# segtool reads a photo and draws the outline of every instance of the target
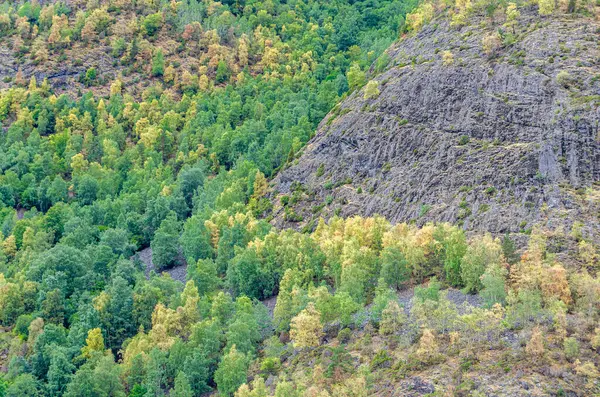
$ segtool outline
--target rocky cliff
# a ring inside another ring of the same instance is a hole
[[[598,131],[600,97],[598,31],[600,24],[582,16],[538,17],[533,9],[522,9],[514,36],[499,22],[483,16],[471,18],[468,26],[457,29],[442,15],[411,37],[402,39],[388,50],[390,61],[386,71],[372,78],[378,84],[375,93],[366,93],[364,88],[352,94],[323,120],[316,135],[297,159],[275,179],[275,190],[281,196],[286,195],[287,208],[275,207],[275,223],[281,225],[306,224],[320,216],[328,217],[336,213],[343,216],[380,214],[393,221],[456,221],[469,230],[485,230],[497,233],[525,231],[539,222],[554,228],[563,223],[568,229],[576,219],[584,220],[596,213],[595,184],[600,180],[600,150]]]

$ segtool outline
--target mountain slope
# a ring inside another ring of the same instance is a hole
[[[600,86],[597,78],[599,53],[596,41],[597,21],[579,16],[538,18],[533,8],[523,8],[514,35],[501,14],[494,20],[483,16],[473,17],[464,28],[452,27],[450,19],[443,17],[429,24],[414,36],[402,40],[387,51],[391,61],[387,70],[374,78],[378,88],[370,98],[363,90],[355,92],[329,114],[297,162],[280,174],[274,183],[279,193],[296,195],[292,201],[297,203],[286,210],[276,209],[276,223],[290,226],[289,220],[310,220],[314,213],[327,216],[337,213],[343,216],[380,214],[393,221],[446,221],[462,223],[466,229],[491,231],[497,233],[523,231],[542,221],[551,226],[585,218],[591,211],[588,198],[600,176],[598,133]],[[318,212],[320,203],[326,204],[322,212]]]

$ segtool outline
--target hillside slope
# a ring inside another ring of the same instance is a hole
[[[597,39],[598,22],[580,16],[538,17],[532,8],[523,8],[513,36],[502,15],[496,18],[474,17],[461,30],[451,26],[449,18],[441,17],[413,36],[400,41],[387,51],[390,58],[389,68],[374,78],[378,88],[371,97],[361,90],[352,94],[329,114],[298,160],[277,177],[275,184],[278,193],[293,194],[294,205],[284,211],[275,208],[276,224],[290,226],[301,217],[305,222],[315,216],[380,214],[394,222],[416,220],[420,223],[433,220],[456,222],[471,230],[484,230],[497,233],[525,231],[540,221],[552,227],[584,218],[594,210],[588,207],[595,183],[600,179],[598,132],[600,84],[597,77],[599,53]]]

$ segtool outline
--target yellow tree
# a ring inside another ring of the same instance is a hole
[[[2,247],[4,255],[9,259],[13,259],[15,256],[17,251],[16,240],[15,236],[11,234],[11,235],[6,238],[2,243]]]
[[[103,352],[105,348],[103,336],[100,328],[95,328],[88,331],[88,335],[86,339],[86,344],[81,350],[82,356],[86,358],[90,358],[94,353],[99,353]]]
[[[442,56],[442,61],[444,66],[449,66],[453,64],[454,62],[454,57],[451,51],[445,50],[447,51],[443,51]]]
[[[320,320],[321,316],[320,312],[316,309],[313,303],[309,303],[307,307],[291,320],[291,328],[290,335],[296,348],[313,347],[319,346],[323,333],[323,326]]]
[[[379,83],[374,80],[370,80],[366,85],[364,91],[364,99],[373,99],[378,97],[380,93],[380,91],[378,87]]]
[[[515,2],[509,2],[506,8],[506,21],[504,25],[505,28],[510,29],[515,33],[515,26],[517,25],[517,21],[520,16],[520,13]]]
[[[540,0],[538,1],[539,9],[539,14],[543,16],[552,14],[554,12],[555,6],[555,0]]]
[[[438,355],[439,349],[435,336],[430,329],[424,329],[419,344],[416,354],[419,359],[424,362],[429,362],[433,359]]]
[[[561,264],[556,264],[549,268],[545,269],[541,278],[541,286],[543,298],[547,301],[556,298],[561,300],[568,306],[572,301],[570,288],[565,269]]]
[[[526,346],[526,352],[535,362],[543,357],[545,351],[544,342],[544,338],[540,327],[537,326],[533,329],[531,337],[529,341]]]
[[[178,307],[177,312],[179,315],[179,323],[181,324],[182,332],[187,335],[191,330],[192,326],[201,320],[200,312],[198,306],[198,304],[200,299],[198,291],[193,280],[189,280],[186,285],[181,295],[181,298],[184,304],[180,307]]]

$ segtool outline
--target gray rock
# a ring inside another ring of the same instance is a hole
[[[394,222],[416,221],[419,225],[431,221],[446,221],[459,224],[468,230],[497,233],[518,232],[539,224],[553,229],[564,225],[566,232],[575,219],[585,220],[599,209],[577,198],[576,189],[591,186],[600,180],[600,148],[598,137],[600,83],[595,79],[600,52],[593,42],[598,23],[587,19],[552,19],[540,24],[533,9],[524,9],[519,24],[519,38],[515,44],[500,49],[495,57],[489,59],[482,51],[482,38],[498,29],[479,17],[472,18],[469,26],[457,31],[443,19],[429,25],[416,35],[393,45],[388,51],[391,61],[387,70],[373,79],[379,83],[380,96],[366,100],[362,90],[352,94],[326,117],[298,160],[274,179],[276,194],[290,194],[304,190],[293,210],[304,218],[302,223],[288,222],[280,207],[274,209],[274,223],[281,227],[299,227],[320,216],[331,217],[337,211],[342,216],[379,214]],[[569,86],[558,84],[556,77],[560,71],[568,71],[572,82]],[[441,54],[447,50],[453,53],[454,65],[444,66]],[[598,222],[586,223],[586,233],[597,235]],[[313,214],[315,206],[332,201],[319,212]]]

